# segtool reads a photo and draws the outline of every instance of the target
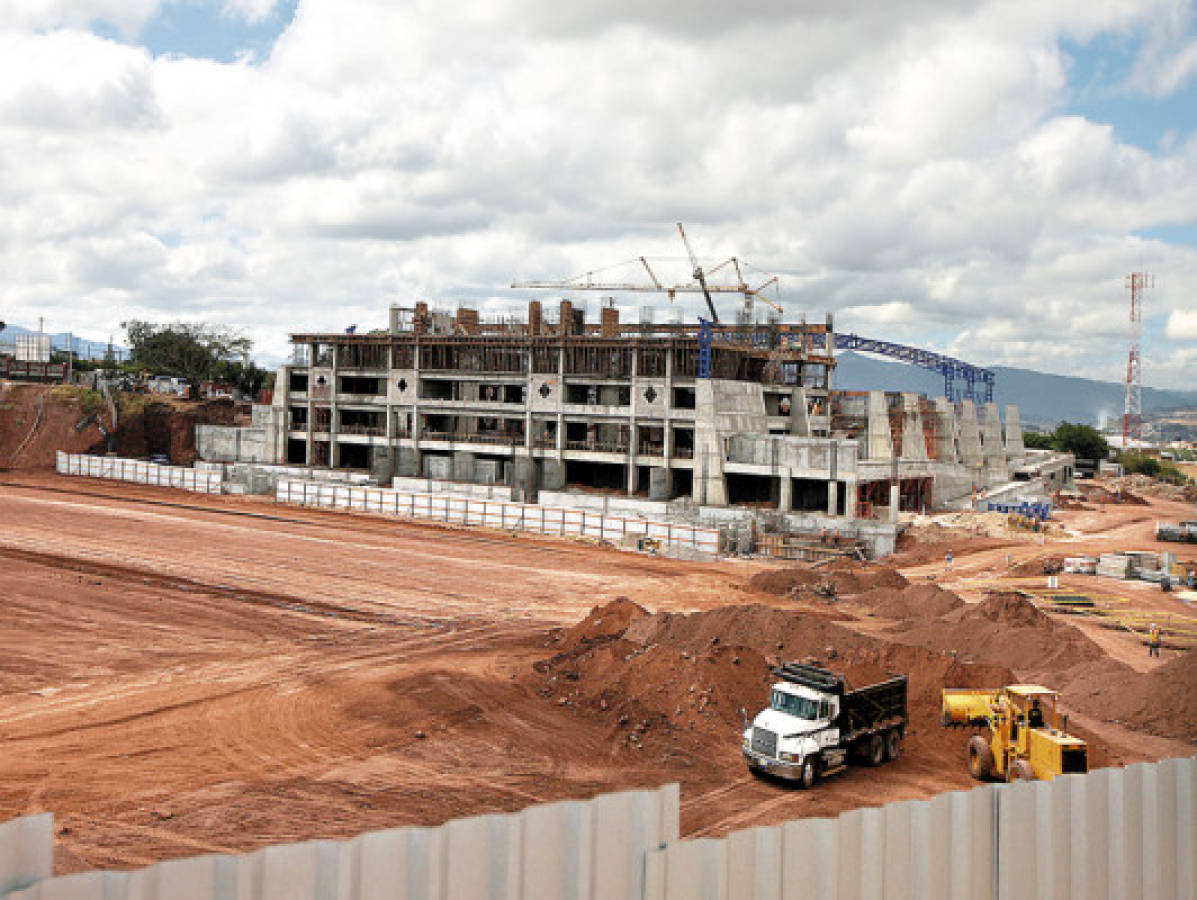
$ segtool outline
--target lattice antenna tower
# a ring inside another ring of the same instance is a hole
[[[1154,286],[1154,276],[1148,273],[1137,272],[1128,274],[1125,279],[1125,285],[1131,292],[1130,321],[1130,343],[1126,375],[1123,430],[1123,449],[1129,449],[1132,441],[1142,441],[1142,385],[1141,362],[1142,312],[1143,290]]]

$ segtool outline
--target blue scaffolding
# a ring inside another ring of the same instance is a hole
[[[699,378],[707,379],[711,378],[712,336],[712,322],[700,316],[698,374]]]
[[[939,353],[896,343],[863,337],[848,333],[835,333],[835,348],[843,350],[858,350],[882,355],[938,372],[944,377],[945,396],[954,403],[966,399],[979,403],[992,403],[996,378],[994,372]]]

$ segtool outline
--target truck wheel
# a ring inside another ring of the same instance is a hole
[[[1028,761],[1019,759],[1013,762],[1010,766],[1007,772],[1007,782],[1026,781],[1031,781],[1035,780],[1035,773]]]
[[[816,760],[812,758],[807,758],[802,766],[800,772],[799,787],[806,789],[813,787],[818,778],[818,769]]]
[[[896,759],[900,756],[902,747],[902,735],[900,729],[894,728],[889,731],[885,736],[885,754],[887,759],[891,761]]]
[[[992,777],[994,768],[994,758],[989,744],[983,736],[977,735],[970,739],[968,746],[968,767],[971,775],[978,780],[985,780]]]
[[[874,734],[868,740],[866,747],[866,761],[869,766],[875,767],[881,765],[885,758],[885,742],[883,738],[880,734]]]

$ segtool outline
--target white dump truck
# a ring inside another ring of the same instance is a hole
[[[834,774],[854,760],[873,767],[899,757],[907,723],[907,676],[897,676],[859,689],[849,689],[843,677],[820,667],[798,663],[787,663],[771,671],[780,680],[772,686],[769,706],[756,715],[750,726],[746,718],[741,751],[750,770],[791,780],[808,788],[822,776]]]

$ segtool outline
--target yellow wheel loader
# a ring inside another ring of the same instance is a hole
[[[968,746],[968,765],[971,775],[979,780],[999,778],[1008,781],[1040,779],[1049,780],[1061,774],[1084,773],[1088,771],[1087,746],[1080,738],[1066,734],[1067,717],[1058,715],[1058,693],[1038,685],[1018,684],[996,689],[943,689],[941,723],[948,727],[988,726],[989,734],[972,736]]]

